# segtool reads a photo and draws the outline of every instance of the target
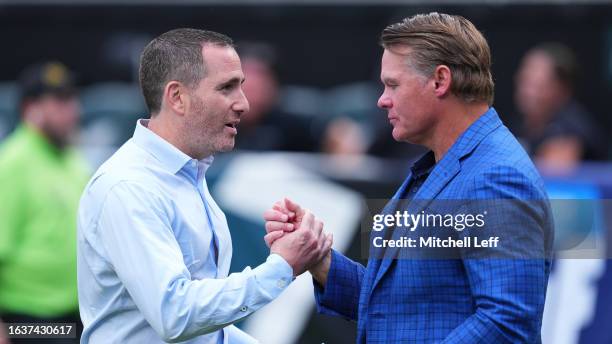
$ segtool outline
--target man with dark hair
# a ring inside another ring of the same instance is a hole
[[[596,160],[605,159],[607,144],[593,121],[593,117],[575,98],[575,87],[578,74],[578,67],[575,55],[566,45],[550,42],[540,44],[532,48],[526,53],[516,74],[516,81],[515,103],[524,121],[519,135],[527,150],[534,159],[547,167],[571,167],[583,160]]]
[[[366,267],[333,250],[310,269],[315,283],[315,297],[320,312],[357,321],[359,343],[538,343],[550,264],[552,225],[550,211],[542,180],[526,153],[501,121],[492,106],[494,89],[491,74],[491,58],[487,42],[473,24],[463,17],[436,13],[414,15],[399,23],[388,26],[382,33],[383,49],[381,79],[385,87],[377,105],[387,111],[394,139],[426,146],[430,151],[414,164],[409,175],[382,213],[393,214],[399,209],[414,215],[445,204],[451,200],[461,201],[450,211],[458,211],[475,200],[504,207],[488,207],[486,235],[500,234],[501,245],[478,249],[460,247],[432,255],[433,249],[387,248],[377,249],[370,244],[370,256]],[[282,224],[300,225],[303,212],[297,204],[287,201],[278,203],[266,214],[267,244],[275,244],[275,239],[284,237]],[[386,224],[379,235],[373,232],[372,238],[399,240],[405,231]],[[443,234],[424,228],[420,238]],[[474,232],[467,230],[448,237],[463,237]],[[289,215],[288,222],[278,221],[280,214]]]
[[[78,322],[76,259],[76,227],[75,220],[79,198],[89,176],[87,165],[69,144],[77,128],[80,110],[73,76],[66,66],[58,62],[46,62],[27,67],[19,78],[21,123],[0,147],[0,318],[9,323]],[[53,339],[52,343],[75,343],[75,339]]]
[[[241,116],[248,111],[249,105],[241,89],[244,79],[240,60],[229,37],[215,32],[191,29],[175,29],[155,38],[144,50],[141,57],[140,80],[143,93],[152,118],[138,121],[133,137],[102,165],[88,184],[81,200],[78,219],[78,272],[80,311],[85,327],[81,343],[159,343],[163,341],[199,343],[230,343],[253,342],[252,338],[230,325],[244,318],[274,299],[300,274],[330,251],[331,237],[322,234],[322,224],[309,213],[292,235],[272,246],[267,261],[254,269],[248,268],[228,276],[232,251],[230,234],[225,216],[209,193],[205,177],[214,153],[232,150]]]

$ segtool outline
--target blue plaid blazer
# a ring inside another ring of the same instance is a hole
[[[357,343],[541,343],[541,322],[550,267],[553,232],[550,208],[542,180],[526,153],[514,137],[502,123],[494,109],[491,108],[462,134],[441,160],[436,165],[416,194],[415,199],[431,200],[462,199],[487,199],[542,200],[523,208],[507,209],[508,226],[502,230],[514,231],[516,239],[497,249],[501,256],[515,249],[534,253],[534,259],[478,259],[468,256],[457,259],[397,259],[397,253],[388,248],[383,259],[370,258],[366,267],[333,250],[327,283],[323,288],[315,283],[315,295],[318,311],[324,314],[344,317],[357,322]],[[393,201],[403,195],[411,180],[410,174],[394,196]]]

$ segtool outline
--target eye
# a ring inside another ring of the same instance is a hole
[[[217,89],[220,91],[224,93],[228,93],[233,91],[237,86],[237,83],[235,82],[229,82],[219,86]]]

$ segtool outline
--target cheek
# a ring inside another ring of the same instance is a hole
[[[199,99],[191,103],[191,108],[188,112],[187,125],[193,129],[198,130],[207,129],[213,127],[214,119],[213,121],[212,116],[211,109],[214,107],[208,106],[209,102],[205,99],[201,100]]]
[[[395,109],[398,116],[402,121],[409,121],[414,120],[414,112],[415,108],[413,102],[411,102],[405,97],[397,97],[394,104]]]
[[[409,101],[405,98],[398,102],[396,111],[400,120],[400,124],[398,129],[409,131],[417,130],[423,126],[426,126],[428,121],[430,120],[429,115],[429,111],[430,105],[422,99],[418,100]]]
[[[59,111],[50,115],[50,121],[53,126],[60,130],[69,130],[73,128],[78,122],[78,116],[72,113]]]
[[[206,104],[208,105],[205,110],[205,116],[209,124],[209,126],[213,127],[224,126],[226,119],[227,107],[224,101],[216,99],[216,101],[212,101]]]

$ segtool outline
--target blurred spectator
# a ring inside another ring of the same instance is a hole
[[[0,317],[5,322],[17,323],[32,322],[62,322],[79,323],[76,276],[76,213],[80,196],[88,177],[86,166],[69,146],[79,120],[79,105],[72,76],[65,66],[55,61],[28,67],[20,77],[20,106],[21,122],[15,130],[0,146],[0,236]],[[75,339],[65,341],[47,339],[44,343],[74,343]]]
[[[574,54],[566,46],[556,43],[544,43],[533,48],[527,52],[516,75],[516,83],[515,102],[524,120],[523,127],[519,135],[528,152],[539,162],[548,167],[570,167],[582,160],[597,160],[605,157],[606,144],[586,109],[574,99],[574,88],[577,75],[577,66]]]
[[[250,111],[241,117],[236,142],[237,149],[248,150],[314,151],[318,149],[318,141],[313,129],[313,119],[284,112],[279,109],[279,84],[275,69],[277,56],[275,50],[267,44],[252,42],[246,42],[237,44],[242,63],[242,67],[245,74],[245,81],[243,85],[243,90],[250,104]]]
[[[358,116],[354,116],[343,114],[335,116],[326,126],[322,143],[322,152],[338,156],[356,156],[366,154],[386,158],[406,159],[411,160],[423,155],[426,151],[424,147],[408,143],[398,143],[391,135],[392,127],[385,112],[375,107],[381,92],[375,92],[372,97],[366,97],[373,108],[361,110],[364,112]],[[355,92],[354,98],[366,96]]]
[[[340,155],[362,155],[366,150],[366,141],[364,131],[359,123],[348,117],[340,117],[333,120],[327,127],[322,149],[325,153]]]

